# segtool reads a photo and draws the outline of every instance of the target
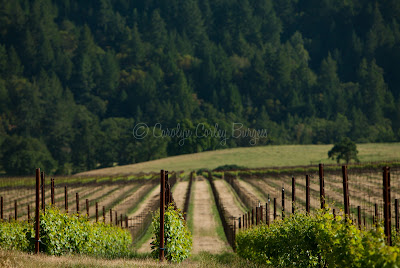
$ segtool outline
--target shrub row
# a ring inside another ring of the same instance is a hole
[[[282,220],[274,221],[270,226],[262,225],[242,231],[236,236],[237,246],[237,252],[241,257],[262,264],[267,264],[277,267],[397,267],[400,263],[400,248],[387,246],[382,228],[370,230],[360,230],[355,226],[340,217],[333,218],[333,215],[324,210],[312,216],[301,213],[295,214]]]
[[[62,213],[58,209],[53,207],[48,207],[45,214],[41,213],[40,220],[40,233],[41,243],[40,245],[41,251],[51,255],[76,254],[82,254],[112,258],[126,256],[130,253],[131,238],[129,232],[113,226],[107,225],[103,223],[92,223],[88,221],[86,217],[79,217]],[[25,222],[0,222],[0,248],[7,249],[15,249],[34,252],[35,235],[33,225]]]
[[[173,205],[169,205],[164,214],[164,235],[165,239],[164,246],[164,255],[166,259],[172,262],[180,262],[189,257],[192,247],[192,236],[187,226],[182,213],[179,209],[175,208]],[[152,249],[152,253],[151,253],[154,258],[158,258],[159,254],[160,236],[160,214],[156,212],[153,216],[152,227],[153,225],[153,234]]]
[[[34,227],[26,222],[16,222],[14,221],[10,222],[4,221],[0,221],[0,248],[6,250],[15,250],[28,251],[29,247],[29,240],[26,235],[28,230]]]

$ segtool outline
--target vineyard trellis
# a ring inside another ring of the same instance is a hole
[[[151,221],[151,211],[157,210],[158,204],[153,200],[142,212],[132,216],[127,215],[142,201],[144,197],[158,185],[157,178],[154,174],[147,174],[139,176],[132,176],[101,178],[85,178],[78,180],[75,178],[64,178],[62,177],[58,180],[52,178],[47,183],[45,173],[37,169],[35,183],[32,183],[32,179],[4,178],[0,180],[0,221],[6,220],[5,215],[10,214],[8,221],[31,221],[31,208],[35,206],[35,251],[39,252],[40,241],[39,234],[39,222],[38,218],[42,210],[45,214],[46,203],[63,208],[65,213],[73,213],[79,216],[86,216],[88,220],[99,221],[99,205],[103,202],[102,211],[103,209],[102,221],[129,230],[134,240],[139,239],[146,231]],[[121,203],[125,203],[125,210],[119,212],[114,209]],[[176,175],[174,172],[170,181],[172,186],[176,181]],[[69,199],[69,193],[75,192],[75,198]],[[90,215],[90,205],[95,211],[94,215]],[[80,199],[86,208],[81,209]],[[26,206],[26,211],[20,208]],[[108,217],[106,211],[111,211]],[[77,206],[71,206],[74,202]],[[8,213],[14,211],[13,215]]]
[[[296,180],[295,176],[291,176],[291,191],[287,191],[287,188],[282,187],[282,197],[280,218],[284,218],[288,211],[285,207],[285,192],[291,193],[292,199],[290,203],[293,213],[303,205],[306,212],[311,214],[311,207],[315,210],[319,208],[325,208],[326,204],[330,205],[332,200],[338,202],[333,204],[333,213],[336,218],[336,207],[343,209],[343,215],[348,219],[352,219],[355,224],[360,228],[373,228],[383,217],[383,224],[388,244],[391,244],[392,218],[394,217],[395,227],[395,230],[399,231],[399,207],[398,198],[394,198],[394,207],[392,205],[391,191],[399,195],[399,189],[391,187],[390,182],[391,174],[396,178],[395,185],[399,184],[399,170],[395,169],[391,171],[389,167],[383,167],[381,184],[379,186],[378,172],[376,169],[361,173],[351,174],[358,179],[350,184],[348,170],[347,166],[342,166],[341,172],[342,178],[342,201],[340,203],[338,189],[331,186],[339,184],[337,178],[339,172],[330,170],[328,176],[334,180],[327,180],[323,165],[319,164],[318,175],[319,185],[316,189],[315,177],[316,173],[306,174],[304,183],[300,180]],[[246,204],[253,204],[255,197],[248,194],[248,190],[242,187],[238,187],[240,178],[246,181],[255,188],[260,190],[267,185],[274,185],[268,189],[274,189],[273,195],[278,195],[278,184],[274,181],[285,178],[285,182],[287,182],[287,174],[281,174],[275,177],[268,174],[259,173],[255,174],[241,173],[240,171],[235,173],[225,173],[224,177],[228,183],[230,183],[237,193],[240,198],[245,198],[250,196],[250,200],[241,200]],[[259,201],[259,205],[248,208],[248,213],[244,214],[236,219],[240,222],[239,229],[247,228],[254,225],[253,216],[249,217],[256,211],[256,225],[260,222],[257,215],[263,215],[259,212],[262,207]],[[261,216],[261,221],[268,224],[270,223],[270,193],[268,193],[268,200],[265,205],[265,217]],[[278,218],[277,211],[278,205],[274,196],[274,206],[273,219]],[[361,196],[362,194],[367,195],[370,200],[372,192],[377,194],[373,197],[375,203],[367,203],[366,196]],[[366,206],[374,205],[374,213],[367,213]],[[383,198],[381,203],[378,203],[379,190],[383,191]],[[359,191],[364,188],[363,183],[368,185],[368,190],[366,194]],[[373,181],[359,182],[360,178],[365,178],[369,179],[373,177]],[[333,196],[328,196],[329,191],[325,191],[327,186]],[[367,225],[367,219],[370,219],[371,224]],[[305,192],[305,201],[301,194]],[[300,194],[296,195],[300,187]],[[354,205],[349,201],[353,199]],[[312,204],[312,200],[318,201]],[[393,208],[394,210],[394,216],[392,215]],[[271,176],[267,178],[264,176]]]
[[[301,172],[271,173],[260,170],[219,172],[215,173],[215,177],[220,177],[228,183],[248,211],[240,215],[230,215],[224,206],[224,202],[215,186],[212,172],[208,172],[207,176],[228,242],[234,250],[236,232],[261,223],[271,224],[272,220],[281,219],[302,210],[312,213],[318,209],[330,206],[335,217],[340,215],[352,220],[359,228],[375,228],[379,222],[383,222],[387,243],[391,244],[391,235],[392,229],[399,233],[400,226],[399,217],[400,171],[398,167],[391,168],[358,170],[344,166],[339,169],[325,169],[321,163],[316,170],[315,166]],[[173,201],[172,188],[177,180],[177,174],[173,172],[168,179],[168,171],[164,174],[166,181],[164,185],[166,196],[162,198],[162,187],[160,187],[160,195],[154,196],[144,205],[144,209],[136,213],[134,209],[155,187],[159,187],[158,174],[150,174],[133,177],[83,178],[85,179],[70,178],[46,179],[45,173],[36,170],[36,188],[31,179],[11,180],[0,180],[0,220],[24,220],[31,221],[31,213],[35,210],[35,220],[46,203],[64,208],[66,213],[78,213],[93,221],[101,221],[129,229],[134,242],[143,235],[150,224],[152,216],[151,212],[160,208],[160,200],[164,200],[164,206]],[[183,211],[185,216],[188,210],[194,172],[189,175],[189,182],[185,192]]]
[[[236,223],[234,220],[232,225],[230,223],[234,217],[227,212],[224,207],[221,201],[221,199],[217,190],[216,189],[211,172],[209,170],[207,178],[211,186],[212,191],[217,208],[223,227],[227,240],[231,247],[232,247],[234,251],[236,247],[235,245],[236,227]]]

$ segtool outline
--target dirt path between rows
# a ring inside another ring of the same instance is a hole
[[[131,209],[139,202],[138,197],[139,195],[144,194],[142,193],[148,191],[154,186],[150,184],[144,184],[140,186],[139,186],[136,190],[127,196],[111,209],[115,210],[119,213],[126,215],[129,211]]]
[[[220,239],[216,231],[217,224],[214,218],[212,210],[213,203],[214,201],[210,187],[205,178],[201,177],[197,177],[193,182],[191,203],[193,201],[192,221],[193,219],[193,246],[192,253],[195,254],[204,251],[212,253],[219,253],[231,250],[228,244]],[[178,207],[183,207],[184,200],[188,182],[178,182],[173,191],[173,194]],[[147,240],[138,250],[138,252],[150,252],[150,244],[151,240]],[[159,191],[159,187],[157,187],[157,194]],[[226,194],[230,194],[228,191]]]
[[[159,184],[156,188],[155,186],[154,189],[150,191],[150,193],[144,198],[146,198],[145,202],[141,202],[139,205],[137,210],[133,213],[128,215],[128,217],[133,217],[141,214],[144,210],[148,208],[148,206],[152,203],[156,201],[153,201],[157,199],[159,200],[160,191],[160,187]]]
[[[173,197],[177,207],[183,211],[183,209],[185,201],[186,193],[188,186],[188,181],[182,181],[176,183],[174,188],[173,191]]]
[[[237,200],[232,191],[234,190],[230,187],[226,181],[221,179],[216,179],[218,180],[214,180],[214,183],[219,195],[225,210],[227,213],[236,218],[240,216],[245,212],[244,207],[244,205],[242,205],[242,209],[238,204],[239,200]]]
[[[216,230],[216,223],[212,211],[213,201],[212,193],[207,181],[202,177],[197,177],[195,181],[193,186],[194,194],[192,195],[194,204],[193,209],[193,224],[194,228],[193,233],[193,248],[192,253],[195,254],[204,251],[212,253],[216,253],[223,252],[228,250],[228,245],[218,237]]]
[[[247,191],[251,193],[257,198],[259,202],[264,203],[267,201],[265,197],[259,191],[246,181],[239,179],[238,181],[240,186],[247,190]]]

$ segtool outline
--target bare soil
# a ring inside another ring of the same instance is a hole
[[[133,193],[127,197],[118,204],[113,209],[123,214],[127,214],[132,207],[133,206],[137,205],[140,200],[138,200],[138,195],[142,194],[144,192],[148,191],[154,185],[150,184],[144,184]]]
[[[237,200],[237,199],[234,195],[230,186],[226,181],[221,179],[218,179],[214,181],[214,182],[216,189],[218,192],[222,203],[226,212],[232,216],[235,217],[239,217],[246,211],[237,205],[242,201]]]
[[[150,192],[143,203],[142,201],[138,206],[138,209],[133,213],[128,215],[128,217],[133,217],[139,215],[145,211],[149,206],[151,204],[155,201],[153,200],[159,199],[160,191],[160,186],[156,186],[158,187],[154,187],[154,189],[150,191]]]
[[[193,203],[194,201],[193,216],[194,229],[193,232],[193,249],[192,253],[194,254],[198,253],[202,251],[206,251],[212,253],[219,253],[227,250],[227,246],[225,242],[221,240],[216,232],[216,223],[212,211],[212,207],[214,202],[211,193],[210,187],[204,177],[197,177],[193,184],[194,188]]]
[[[264,203],[265,203],[266,199],[260,192],[247,182],[243,180],[238,180],[240,186],[242,187],[252,194],[257,198],[258,198],[259,202]]]
[[[175,186],[173,190],[173,197],[176,204],[179,209],[183,210],[186,196],[186,194],[189,182],[187,181],[180,181],[175,184]]]

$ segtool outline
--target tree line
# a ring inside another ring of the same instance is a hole
[[[164,127],[193,129],[200,123],[211,129],[230,129],[233,122],[239,122],[249,129],[268,129],[268,138],[260,139],[258,144],[303,144],[334,143],[346,136],[357,142],[388,142],[400,140],[400,70],[397,65],[400,60],[400,2],[395,0],[380,1],[252,0],[177,0],[141,1],[119,0],[0,0],[0,145],[1,169],[8,174],[30,174],[36,165],[56,173],[66,174],[102,167],[140,162],[173,155],[240,146],[250,146],[248,137],[229,139],[222,145],[216,137],[190,138],[181,146],[177,137],[156,138],[151,134],[140,140],[133,137],[132,130],[138,122],[151,126],[161,122]]]

